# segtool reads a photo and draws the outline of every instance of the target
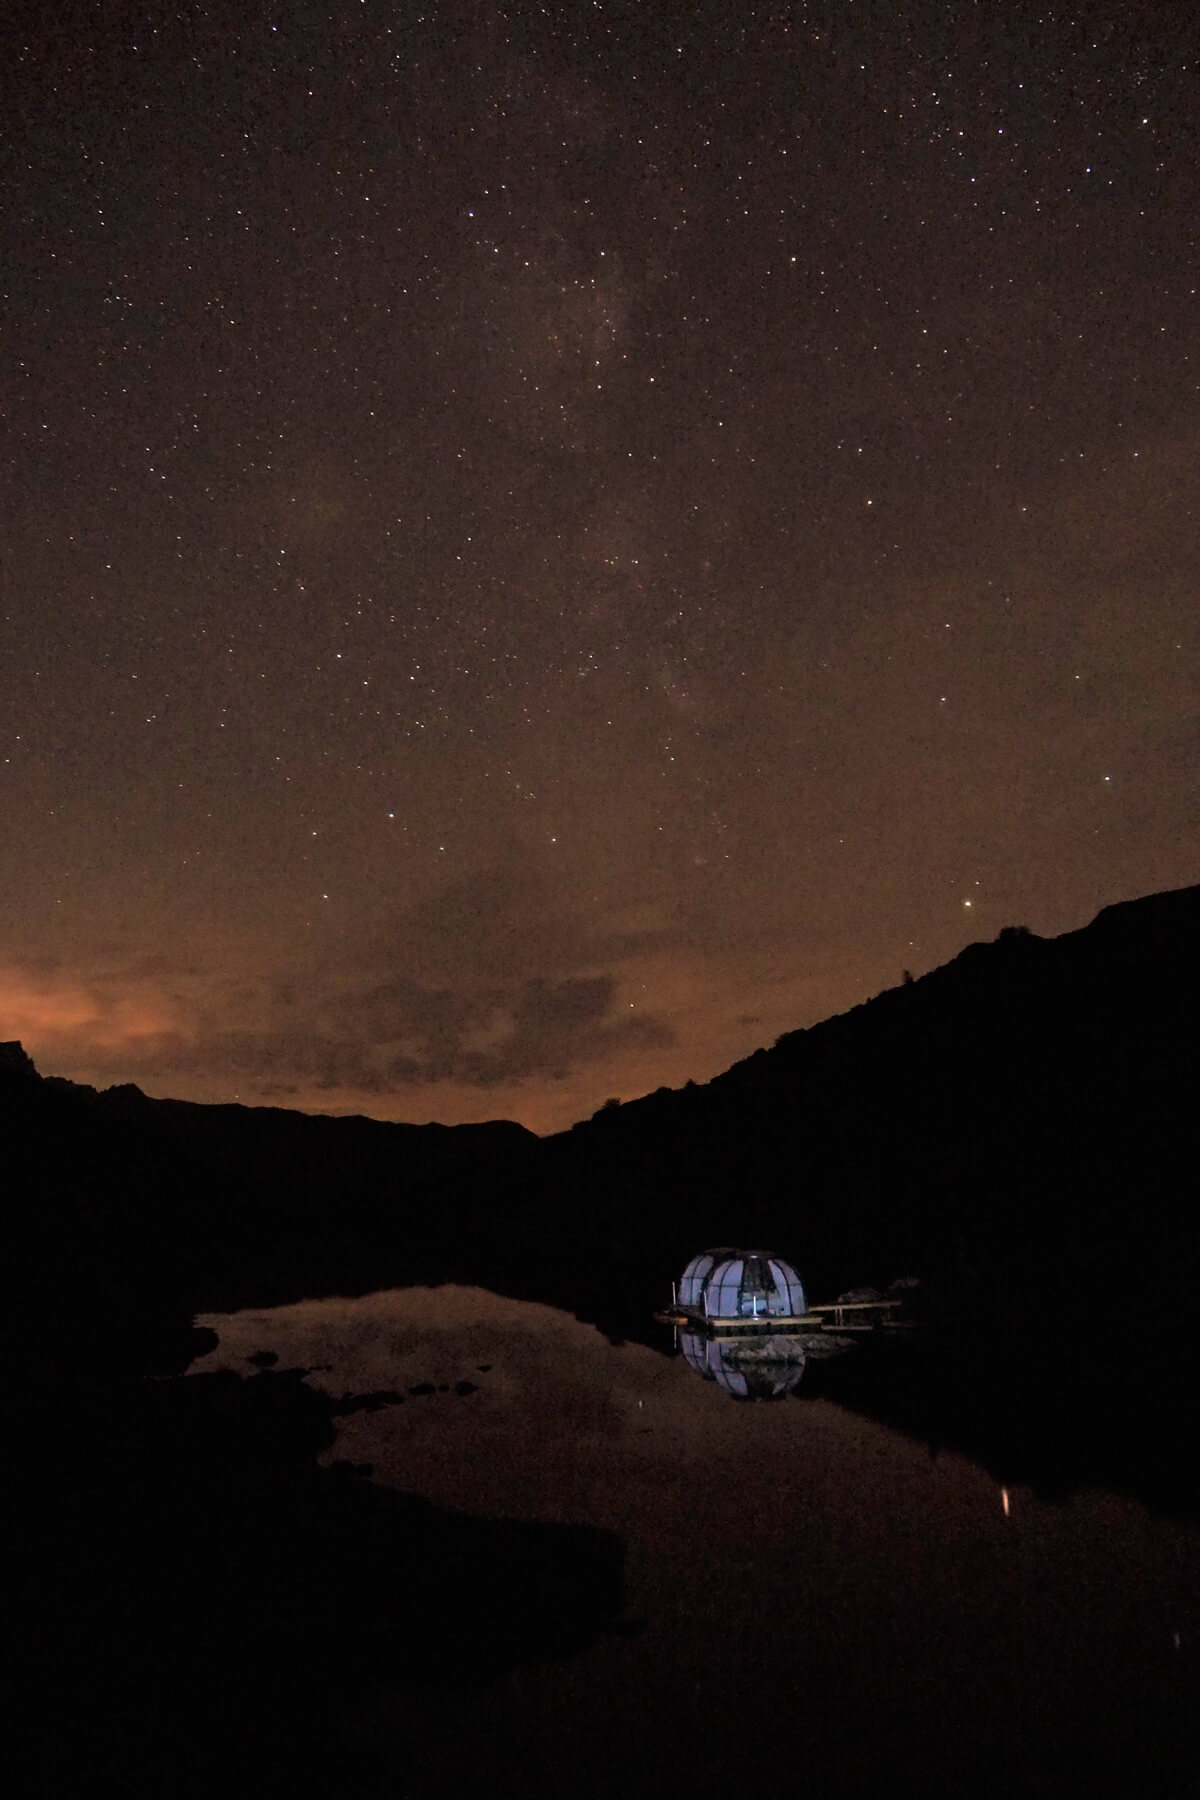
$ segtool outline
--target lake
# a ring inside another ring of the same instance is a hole
[[[823,1398],[807,1369],[784,1399],[742,1404],[679,1356],[636,1343],[617,1345],[563,1311],[465,1286],[445,1285],[200,1318],[221,1340],[191,1371],[253,1371],[252,1355],[269,1351],[328,1395],[392,1392],[404,1398],[343,1416],[327,1460],[371,1464],[373,1481],[477,1518],[592,1526],[624,1546],[622,1617],[580,1653],[516,1668],[489,1682],[381,1685],[346,1712],[346,1739],[395,1771],[395,1795],[459,1794],[502,1775],[535,1795],[642,1795],[670,1785],[712,1795],[747,1786],[855,1794],[915,1783],[928,1795],[1050,1794],[1127,1784],[1143,1795],[1194,1792],[1200,1530],[1116,1494],[1089,1488],[1052,1503],[1023,1486],[1003,1487],[975,1463]]]

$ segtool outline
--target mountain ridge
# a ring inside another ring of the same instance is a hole
[[[1112,942],[1132,931],[1152,929],[1158,937],[1191,934],[1200,928],[1200,889],[1198,885],[1158,892],[1106,905],[1085,925],[1046,938],[1023,926],[1005,926],[993,940],[973,940],[945,963],[868,997],[842,1012],[780,1034],[772,1046],[761,1046],[704,1082],[688,1081],[683,1089],[661,1088],[619,1104],[623,1107],[638,1106],[658,1094],[713,1089],[793,1040],[822,1032],[914,990],[925,989],[998,949],[1036,953],[1036,946],[1066,947],[1080,940],[1096,941],[1096,933]],[[148,1095],[132,1081],[101,1088],[61,1076],[42,1074],[20,1040],[0,1041],[0,1081],[29,1075],[53,1086],[56,1090],[110,1106],[126,1103],[194,1110],[208,1116],[246,1114],[369,1124],[409,1131],[474,1131],[504,1126],[531,1138],[540,1136],[518,1122],[503,1117],[451,1126],[440,1121],[377,1120],[370,1114],[310,1112],[295,1108],[232,1102],[200,1102]],[[584,1119],[565,1129],[573,1132],[591,1121]]]
[[[615,1330],[630,1329],[700,1241],[758,1241],[795,1255],[818,1292],[913,1272],[945,1287],[1012,1287],[1019,1299],[1088,1283],[1147,1292],[1165,1269],[1177,1293],[1184,1269],[1199,1280],[1195,1212],[1177,1175],[1200,1157],[1193,1096],[1200,1083],[1200,886],[1106,906],[1086,927],[1048,939],[1012,926],[936,969],[757,1051],[704,1084],[655,1090],[542,1140],[510,1120],[452,1127],[149,1098],[131,1084],[102,1091],[39,1074],[19,1043],[0,1046],[0,1115],[5,1119],[7,1184],[18,1242],[52,1195],[65,1231],[75,1230],[106,1266],[105,1232],[127,1243],[131,1264],[168,1267],[176,1292],[209,1309],[415,1280],[480,1278],[562,1301]]]
[[[0,1329],[9,1381],[0,1390],[22,1420],[70,1403],[104,1412],[106,1385],[177,1373],[206,1347],[193,1316],[418,1284],[468,1283],[571,1312],[607,1333],[669,1350],[671,1335],[653,1321],[689,1257],[707,1243],[764,1243],[796,1262],[812,1299],[916,1276],[932,1329],[906,1360],[889,1353],[819,1365],[804,1385],[934,1442],[957,1443],[1008,1479],[1034,1479],[1064,1490],[1084,1479],[1112,1483],[1189,1510],[1200,1503],[1174,1452],[1180,1408],[1194,1390],[1200,1252],[1194,1169],[1200,1161],[1200,887],[1106,909],[1088,926],[1053,940],[1011,929],[927,974],[754,1054],[705,1085],[660,1090],[542,1140],[515,1125],[425,1126],[149,1099],[130,1086],[99,1092],[39,1074],[19,1045],[0,1046],[0,1188],[7,1243],[0,1269]]]

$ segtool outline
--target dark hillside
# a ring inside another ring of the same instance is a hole
[[[705,1242],[762,1242],[794,1256],[817,1299],[864,1282],[919,1275],[938,1327],[903,1355],[886,1342],[807,1372],[797,1397],[823,1394],[1046,1490],[1099,1482],[1195,1516],[1200,1495],[1180,1450],[1196,1377],[1199,888],[1110,908],[1083,930],[1049,941],[1015,929],[840,1017],[785,1037],[708,1083],[614,1107],[548,1142],[506,1123],[447,1129],[150,1100],[133,1087],[100,1092],[40,1076],[18,1045],[0,1045],[0,1192],[4,1202],[3,1387],[21,1562],[9,1579],[32,1721],[47,1691],[73,1697],[42,1792],[84,1792],[81,1771],[117,1773],[131,1792],[181,1791],[177,1746],[196,1730],[210,1749],[194,1770],[199,1793],[230,1763],[355,1791],[346,1770],[322,1768],[312,1740],[340,1741],[321,1713],[331,1643],[347,1671],[390,1655],[413,1587],[450,1622],[471,1609],[473,1657],[490,1674],[593,1640],[621,1611],[619,1547],[604,1534],[474,1525],[368,1488],[349,1471],[314,1468],[338,1410],[303,1385],[302,1371],[164,1381],[210,1344],[192,1313],[431,1280],[469,1281],[565,1307],[617,1334],[655,1340],[651,1315],[689,1254]],[[220,1653],[234,1619],[264,1622],[243,1644],[249,1667],[271,1659],[271,1683],[250,1687]],[[459,1640],[448,1624],[444,1673],[399,1668],[402,1679],[454,1679]],[[144,1695],[158,1735],[125,1720],[128,1694]],[[132,1742],[146,1766],[125,1766]]]
[[[316,1466],[336,1435],[336,1419],[378,1397],[320,1396],[296,1369],[172,1379],[216,1340],[192,1325],[192,1311],[420,1279],[455,1238],[483,1183],[499,1214],[537,1142],[515,1125],[416,1128],[149,1100],[132,1087],[103,1093],[40,1077],[18,1045],[0,1045],[0,1136],[6,1251],[2,1281],[4,1365],[0,1393],[11,1517],[4,1587],[10,1629],[8,1787],[17,1794],[207,1795],[215,1791],[372,1794],[393,1788],[343,1726],[350,1699],[394,1683],[456,1690],[589,1645],[621,1615],[621,1544],[607,1532],[463,1517],[366,1481],[367,1466]]]
[[[811,1029],[789,1034],[702,1087],[660,1092],[599,1114],[547,1146],[573,1191],[575,1216],[600,1220],[599,1231],[644,1232],[678,1258],[696,1241],[764,1241],[792,1249],[819,1290],[915,1271],[950,1291],[993,1296],[1014,1314],[1063,1307],[1190,1301],[1199,1272],[1194,1176],[1199,1146],[1200,887],[1113,906],[1080,931],[1047,941],[1016,928],[963,951],[952,963]]]
[[[78,1289],[81,1308],[119,1318],[122,1294],[149,1303],[211,1310],[422,1279],[467,1279],[567,1305],[617,1332],[637,1331],[676,1266],[702,1241],[763,1241],[795,1254],[814,1293],[911,1272],[976,1308],[991,1295],[1011,1317],[1115,1304],[1180,1312],[1200,1279],[1194,1186],[1199,1148],[1200,888],[1107,908],[1088,928],[1048,941],[1016,928],[841,1016],[784,1037],[711,1081],[614,1107],[544,1143],[514,1124],[418,1127],[148,1099],[133,1087],[98,1092],[39,1075],[17,1045],[4,1047],[0,1075],[11,1322],[35,1296]]]
[[[194,1311],[268,1304],[316,1293],[354,1292],[443,1272],[448,1246],[464,1235],[486,1249],[489,1222],[522,1203],[537,1139],[510,1122],[461,1127],[390,1125],[362,1118],[337,1119],[273,1110],[152,1100],[131,1085],[102,1092],[53,1078],[43,1081],[18,1045],[0,1045],[0,1114],[6,1235],[6,1334],[13,1355],[47,1355],[46,1306],[49,1298],[57,1323],[51,1336],[70,1360],[77,1332],[113,1346],[127,1330],[137,1336],[154,1317],[186,1318]]]

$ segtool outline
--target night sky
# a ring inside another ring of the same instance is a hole
[[[1067,931],[1112,901],[1200,880],[1200,349],[1196,225],[1200,215],[1200,21],[1191,6],[875,0],[803,5],[230,3],[15,5],[0,20],[3,484],[0,494],[0,1037],[20,1037],[45,1072],[181,1096],[449,1121],[506,1115],[545,1131],[659,1084],[705,1079],[780,1033],[839,1011],[1011,924]]]

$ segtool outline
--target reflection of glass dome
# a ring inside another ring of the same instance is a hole
[[[770,1337],[742,1338],[716,1338],[697,1332],[681,1332],[679,1341],[682,1353],[689,1366],[705,1379],[714,1381],[735,1399],[748,1400],[780,1399],[799,1384],[805,1368],[805,1349],[801,1338],[777,1334]]]
[[[678,1303],[718,1320],[800,1317],[807,1311],[801,1278],[790,1264],[767,1252],[720,1249],[700,1253],[688,1263],[678,1290]]]

